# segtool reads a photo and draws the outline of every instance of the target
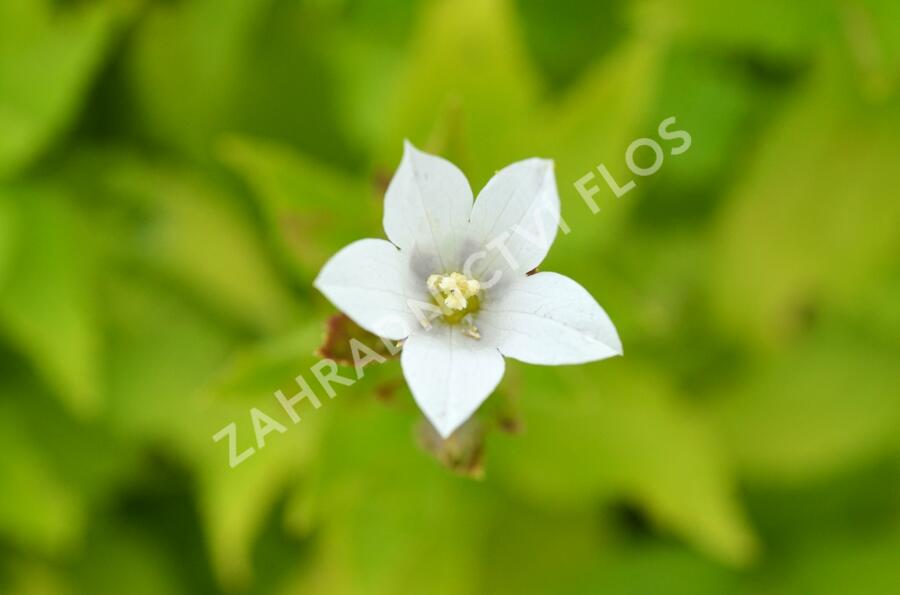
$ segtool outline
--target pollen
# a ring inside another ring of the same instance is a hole
[[[481,301],[481,285],[477,280],[469,278],[461,273],[454,272],[446,275],[436,274],[429,276],[426,282],[428,290],[435,304],[441,309],[442,319],[446,324],[463,326],[463,334],[475,339],[480,339],[479,331],[475,325],[473,316],[480,309]]]
[[[445,315],[460,312],[467,312],[470,308],[470,302],[476,302],[481,289],[480,283],[476,280],[471,279],[460,273],[454,272],[448,275],[435,274],[430,276],[427,281],[428,290],[438,305],[445,311]]]

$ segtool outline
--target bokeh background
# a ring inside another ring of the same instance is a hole
[[[894,0],[650,0],[449,0],[369,2],[358,0],[0,0],[0,592],[12,594],[528,594],[900,594],[900,4]],[[532,155],[553,158],[570,235],[560,236],[542,268],[574,276],[594,294],[618,326],[627,356],[579,367],[537,368],[509,361],[506,377],[474,421],[445,445],[434,439],[415,407],[394,360],[370,371],[293,427],[271,394],[309,371],[333,309],[310,285],[327,257],[354,238],[380,237],[381,195],[400,157],[404,138],[458,162],[477,189],[501,166]],[[593,216],[572,185],[602,162],[624,182],[626,147],[672,115],[694,144],[620,199],[604,186]],[[213,434],[234,420],[241,450],[255,445],[249,414],[254,406],[289,427],[234,470]]]

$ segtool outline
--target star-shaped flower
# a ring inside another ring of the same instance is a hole
[[[560,204],[551,160],[534,158],[514,163],[495,174],[473,202],[473,193],[463,173],[447,160],[420,151],[407,142],[401,163],[386,191],[383,224],[388,239],[363,239],[346,246],[326,263],[313,285],[364,329],[390,340],[404,340],[401,361],[404,375],[419,407],[443,437],[447,437],[477,410],[498,384],[505,370],[504,356],[533,364],[555,365],[584,363],[622,354],[621,343],[611,319],[584,288],[569,278],[549,271],[528,275],[546,257],[560,222]]]

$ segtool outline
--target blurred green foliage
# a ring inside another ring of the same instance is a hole
[[[14,594],[363,593],[900,594],[900,4],[893,0],[603,0],[393,0],[0,0],[0,592]],[[293,427],[272,396],[312,365],[331,306],[311,289],[311,280],[329,255],[356,237],[380,237],[381,197],[405,139],[459,162],[477,190],[502,165],[535,155],[554,159],[570,235],[560,236],[543,268],[574,276],[596,296],[619,326],[626,357],[580,367],[540,368],[509,362],[506,378],[458,444],[430,440],[394,361],[385,363]],[[605,186],[593,217],[572,184],[601,163],[623,180],[625,148],[671,115],[693,136],[693,146],[618,200]],[[234,470],[213,434],[235,420],[240,450],[254,444],[249,408],[256,407],[290,427]]]

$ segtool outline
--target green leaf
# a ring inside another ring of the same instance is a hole
[[[572,185],[574,181],[604,162],[613,174],[624,173],[624,154],[630,142],[638,136],[656,97],[665,56],[665,37],[649,35],[630,37],[613,51],[596,62],[558,99],[545,105],[535,124],[537,137],[528,141],[528,145],[554,158],[561,169],[558,176],[561,192],[574,195]],[[522,132],[523,137],[531,137],[534,132],[530,129]],[[612,192],[605,188],[606,195],[612,197]],[[598,205],[604,195],[597,196]],[[647,131],[651,135],[656,129]]]
[[[14,399],[26,398],[24,394],[1,394],[0,399],[0,449],[4,453],[0,460],[0,474],[4,479],[3,496],[0,500],[0,534],[25,548],[47,554],[57,554],[70,548],[77,542],[85,522],[85,511],[79,494],[73,492],[59,477],[38,446],[34,437],[29,435],[14,407]],[[3,387],[6,393],[9,387]]]
[[[328,42],[330,50],[326,56],[336,88],[332,102],[336,107],[338,118],[337,125],[352,139],[370,153],[374,152],[383,140],[386,125],[385,114],[391,111],[391,102],[397,93],[396,83],[407,61],[405,44],[416,21],[417,6],[404,0],[374,4],[363,2],[351,2],[340,7],[344,11],[339,25],[328,31]]]
[[[233,330],[220,325],[217,319],[199,308],[158,278],[146,273],[128,272],[115,275],[105,283],[104,298],[107,302],[106,323],[108,327],[106,388],[108,405],[105,419],[116,432],[140,443],[158,443],[169,451],[183,455],[208,439],[205,432],[197,427],[199,401],[197,395],[219,372],[238,343]]]
[[[129,154],[119,155],[99,151],[91,160],[75,161],[74,168],[81,184],[85,174],[77,171],[79,164],[93,174],[82,191],[87,196],[101,195],[108,217],[107,225],[121,232],[108,247],[114,260],[133,259],[143,267],[159,272],[220,313],[256,332],[273,331],[293,319],[295,305],[273,263],[253,211],[240,201],[228,186],[211,175],[162,161],[141,160]]]
[[[879,595],[900,590],[900,570],[893,562],[900,547],[900,532],[895,515],[896,510],[859,511],[859,501],[854,501],[844,515],[860,512],[878,514],[866,518],[866,529],[853,531],[815,530],[802,536],[794,535],[793,543],[781,547],[778,560],[755,582],[759,588],[755,591],[780,595],[792,595],[798,593],[814,593],[824,595],[842,595],[848,593],[863,595]],[[897,483],[886,486],[895,490]]]
[[[15,254],[16,245],[18,238],[18,213],[16,205],[6,198],[0,198],[0,288],[4,283],[5,277],[9,270]]]
[[[540,66],[543,74],[553,84],[549,91],[553,93],[577,80],[582,70],[588,67],[599,56],[620,42],[626,31],[625,15],[627,2],[620,0],[597,2],[593,0],[565,0],[553,3],[542,0],[520,0],[517,4],[522,16],[523,28],[528,45],[529,52],[536,64]]]
[[[167,545],[151,535],[152,527],[141,527],[101,522],[92,532],[90,541],[73,567],[69,581],[79,592],[97,595],[112,595],[121,592],[123,585],[128,585],[128,590],[136,595],[186,595],[192,591],[182,581],[179,570],[184,561],[177,558]]]
[[[310,325],[279,339],[248,348],[236,354],[217,381],[211,383],[202,391],[196,411],[203,421],[194,427],[194,431],[205,440],[194,448],[199,474],[199,504],[214,568],[221,583],[230,588],[245,588],[253,578],[252,555],[255,542],[274,507],[290,486],[310,478],[319,453],[322,433],[327,426],[329,416],[326,408],[335,406],[318,386],[308,370],[318,360],[311,350],[321,333],[317,325]],[[301,421],[295,424],[273,395],[280,389],[289,398],[300,389],[292,380],[298,375],[303,375],[320,398],[322,409],[316,410],[309,403],[297,404],[296,409]],[[253,447],[253,454],[233,468],[229,464],[229,438],[215,442],[210,438],[230,423],[235,423],[237,452]],[[285,432],[275,431],[265,436],[263,447],[258,443],[251,417],[250,408],[256,408],[282,426]],[[346,395],[353,387],[342,387],[342,395]]]
[[[232,137],[223,142],[220,151],[224,161],[246,181],[265,214],[268,226],[289,263],[304,281],[310,281],[318,272],[327,259],[343,246],[363,237],[381,237],[380,210],[381,200],[372,196],[374,190],[352,176],[331,169],[277,143],[238,137]]]
[[[224,128],[232,112],[240,89],[242,60],[252,33],[270,2],[249,0],[200,0],[189,2],[152,4],[135,32],[133,41],[125,57],[128,79],[141,117],[137,122],[146,136],[194,155],[205,155],[210,137]]]
[[[900,16],[900,5],[890,0],[865,0],[843,6],[843,18],[848,40],[849,51],[855,58],[856,66],[863,78],[862,86],[871,98],[883,100],[892,97],[896,98],[900,83]]]
[[[42,560],[38,560],[22,555],[8,555],[0,566],[0,572],[3,576],[0,580],[0,585],[9,591],[23,595],[69,595],[70,591],[62,572],[52,563]]]
[[[100,339],[98,335],[93,283],[95,254],[80,218],[71,206],[71,197],[64,191],[48,185],[19,185],[0,187],[0,203],[14,210],[20,232],[7,276],[0,292],[0,328],[19,349],[28,356],[74,412],[83,415],[94,413],[100,404],[98,384]]]
[[[232,332],[221,327],[216,320],[151,276],[131,274],[109,281],[110,335],[109,422],[120,434],[158,445],[166,452],[189,465],[197,477],[199,508],[215,573],[221,583],[232,588],[246,587],[252,576],[251,555],[259,533],[278,499],[310,464],[325,414],[310,415],[299,427],[292,424],[272,394],[281,387],[289,396],[293,379],[298,373],[308,373],[321,332],[318,324],[306,326],[286,336],[241,349]],[[254,406],[288,428],[288,432],[268,434],[265,448],[258,449],[248,411]],[[257,447],[255,454],[235,468],[230,468],[228,439],[216,442],[211,438],[230,422],[237,424],[237,451]],[[318,391],[325,404],[328,399]]]
[[[626,169],[625,154],[630,143],[636,138],[655,134],[655,125],[650,129],[642,129],[656,93],[660,69],[664,55],[658,39],[634,37],[588,69],[558,100],[546,105],[535,119],[536,130],[523,129],[521,143],[535,153],[553,158],[556,166],[556,177],[562,203],[562,215],[571,229],[571,233],[558,235],[546,267],[552,270],[556,263],[566,262],[566,255],[582,262],[586,255],[598,255],[619,240],[617,233],[631,208],[634,194],[626,194],[618,199],[596,168],[603,164],[619,185],[635,177]],[[576,182],[584,178],[587,189],[596,187],[599,191],[592,197],[600,211],[595,214],[576,188]]]
[[[0,443],[4,456],[0,464],[0,472],[6,480],[0,505],[0,531],[23,551],[41,556],[72,555],[84,542],[84,533],[91,513],[108,505],[112,496],[123,483],[134,476],[136,459],[133,445],[117,441],[104,425],[95,419],[85,422],[74,417],[17,359],[3,352],[0,386]]]
[[[387,595],[402,592],[441,594],[466,592],[476,583],[481,560],[479,544],[490,518],[490,497],[485,497],[480,485],[449,473],[427,455],[412,447],[413,432],[410,418],[381,407],[365,408],[364,404],[342,403],[321,450],[321,492],[319,502],[321,537],[316,540],[315,565],[298,573],[289,586],[298,592],[304,592],[324,583],[333,594]]]
[[[0,179],[11,177],[42,154],[66,128],[76,115],[114,37],[131,10],[131,3],[96,2],[62,6],[48,0],[6,0],[0,8],[0,131]]]
[[[655,140],[663,148],[664,159],[658,172],[645,179],[637,178],[638,189],[649,191],[633,197],[640,200],[639,210],[641,219],[652,223],[682,229],[684,221],[694,222],[714,209],[725,185],[733,174],[742,172],[742,156],[753,141],[758,130],[752,123],[768,114],[771,98],[750,84],[745,72],[726,56],[722,56],[682,43],[674,43],[664,59],[652,107],[648,112],[641,134]],[[658,133],[659,124],[671,116],[677,119],[668,128],[672,131],[683,130],[691,135],[691,143],[686,152],[674,155],[669,152],[683,144],[681,139],[662,139]],[[637,160],[644,156],[637,153]]]
[[[900,113],[894,104],[869,104],[845,86],[844,71],[834,59],[824,60],[783,114],[773,124],[721,214],[711,250],[714,256],[710,279],[713,303],[724,326],[746,342],[772,346],[785,342],[805,329],[810,314],[834,306],[852,304],[861,290],[891,266],[900,243],[896,230],[900,224],[900,205],[893,191],[900,182],[894,165],[900,157],[895,133],[900,127]]]
[[[162,446],[166,452],[189,465],[197,479],[198,505],[215,574],[221,584],[233,589],[248,587],[253,575],[252,556],[257,538],[279,498],[310,468],[327,413],[314,410],[307,416],[299,405],[303,422],[294,426],[273,395],[280,388],[290,397],[297,389],[292,379],[303,372],[312,383],[308,368],[317,360],[313,353],[321,332],[318,324],[308,325],[286,335],[243,348],[211,318],[151,279],[131,277],[111,285],[112,317],[110,398],[109,421],[121,434]],[[266,435],[265,447],[259,449],[249,415],[253,406],[287,428],[287,432]],[[211,438],[232,421],[237,425],[237,452],[253,447],[257,452],[231,469],[228,438],[216,442]],[[318,389],[324,408],[330,400]]]
[[[524,158],[514,141],[523,136],[523,127],[531,125],[537,100],[537,82],[526,56],[512,3],[507,0],[443,0],[426,5],[408,51],[408,63],[396,81],[395,94],[390,102],[379,157],[392,165],[401,151],[403,138],[407,138],[433,151],[427,142],[438,127],[440,116],[448,111],[457,111],[464,152],[453,160],[469,175],[474,188],[480,188],[492,173],[517,158]]]
[[[526,428],[522,436],[493,440],[488,449],[487,473],[496,473],[510,490],[543,505],[561,509],[585,509],[600,501],[627,497],[641,505],[661,527],[677,533],[717,559],[734,564],[746,563],[754,554],[755,541],[735,496],[735,477],[727,461],[720,456],[713,430],[703,417],[680,403],[669,386],[653,377],[645,367],[626,359],[559,373],[551,369],[523,368],[521,378],[511,382],[522,389],[521,403]]]
[[[712,43],[760,53],[772,60],[801,59],[827,43],[836,41],[840,32],[838,3],[813,0],[799,0],[787,3],[776,0],[740,0],[726,4],[711,0],[687,0],[676,2],[657,1],[652,11],[644,10],[644,14],[652,12],[658,26],[672,29],[679,37],[697,43]]]
[[[639,547],[621,546],[612,551],[603,552],[600,563],[587,564],[581,568],[581,580],[565,581],[565,586],[558,592],[568,595],[590,592],[636,595],[651,593],[662,595],[718,595],[737,592],[738,581],[734,573],[694,553],[670,544],[649,543]]]
[[[722,426],[722,434],[743,472],[758,482],[800,484],[816,480],[870,460],[898,446],[895,438],[900,427],[900,398],[896,391],[900,378],[894,357],[879,344],[860,337],[858,332],[837,328],[821,332],[789,352],[752,370],[750,380],[717,403],[716,412]]]

